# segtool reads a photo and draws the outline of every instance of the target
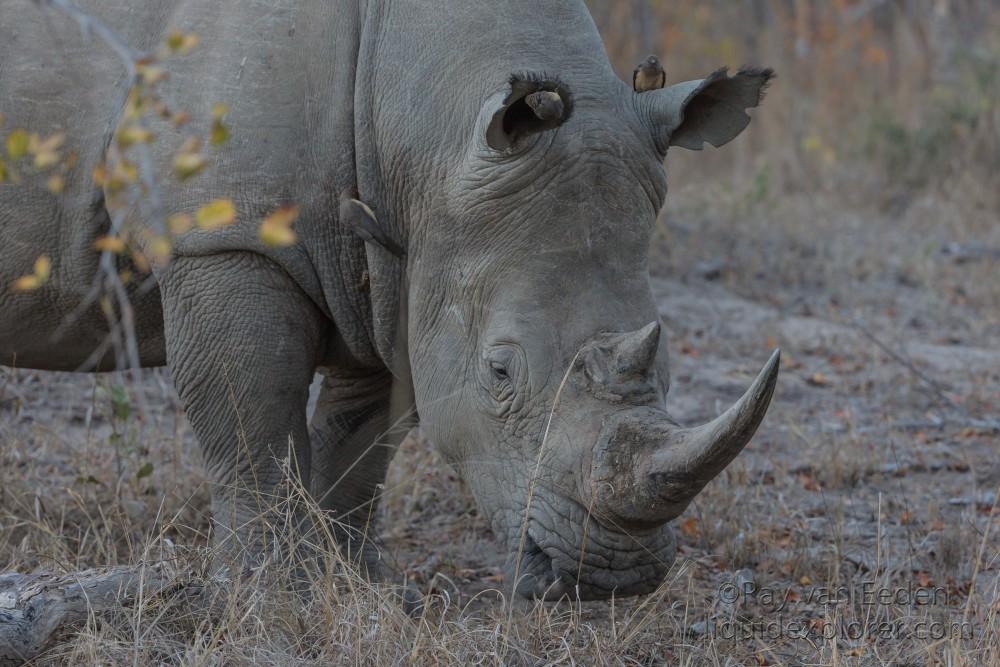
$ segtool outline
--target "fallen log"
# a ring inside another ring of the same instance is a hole
[[[163,562],[154,563],[94,569],[64,574],[46,573],[23,574],[19,573],[0,573],[0,667],[13,667],[38,657],[58,638],[81,627],[90,618],[129,608],[136,603],[169,590],[201,596],[203,585],[171,573]]]

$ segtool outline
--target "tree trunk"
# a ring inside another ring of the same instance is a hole
[[[183,591],[198,598],[204,590],[202,584],[173,576],[161,563],[86,570],[67,574],[38,573],[34,574],[0,573],[0,667],[19,665],[38,656],[50,646],[54,639],[80,627],[91,617],[131,607],[167,590]]]

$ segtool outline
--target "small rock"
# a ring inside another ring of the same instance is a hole
[[[715,259],[713,260],[707,260],[696,263],[691,270],[694,275],[706,281],[714,281],[720,279],[728,264],[723,259]]]
[[[707,634],[714,629],[714,623],[707,621],[699,621],[691,624],[688,628],[688,632],[689,636],[701,637]]]
[[[955,264],[961,264],[988,259],[1000,259],[1000,248],[989,246],[980,242],[961,243],[955,242],[950,242],[943,245],[940,252],[944,256],[950,258]]]
[[[140,521],[145,520],[147,508],[145,503],[141,501],[133,499],[124,498],[120,500],[121,506],[127,516],[133,521]]]

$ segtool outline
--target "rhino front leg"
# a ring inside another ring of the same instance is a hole
[[[286,552],[281,542],[289,525],[285,459],[304,481],[309,481],[310,453],[306,415],[308,389],[324,333],[324,317],[281,268],[263,256],[242,252],[174,259],[161,281],[168,365],[187,416],[200,443],[211,486],[215,544],[222,564],[256,562],[274,549]]]
[[[334,367],[323,370],[324,379],[311,424],[313,445],[312,470],[312,492],[322,508],[331,512],[336,521],[336,535],[348,555],[364,568],[369,577],[376,580],[395,577],[395,566],[381,553],[371,525],[388,465],[399,443],[409,429],[407,424],[391,424],[390,399],[393,377],[384,369],[354,369]]]

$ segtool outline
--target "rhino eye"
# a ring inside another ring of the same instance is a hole
[[[508,345],[499,345],[484,352],[483,358],[485,374],[483,378],[483,385],[494,400],[507,405],[515,398],[520,382],[520,356],[517,349]]]
[[[499,361],[494,360],[489,362],[491,371],[496,379],[503,381],[509,380],[509,376],[506,364]]]

